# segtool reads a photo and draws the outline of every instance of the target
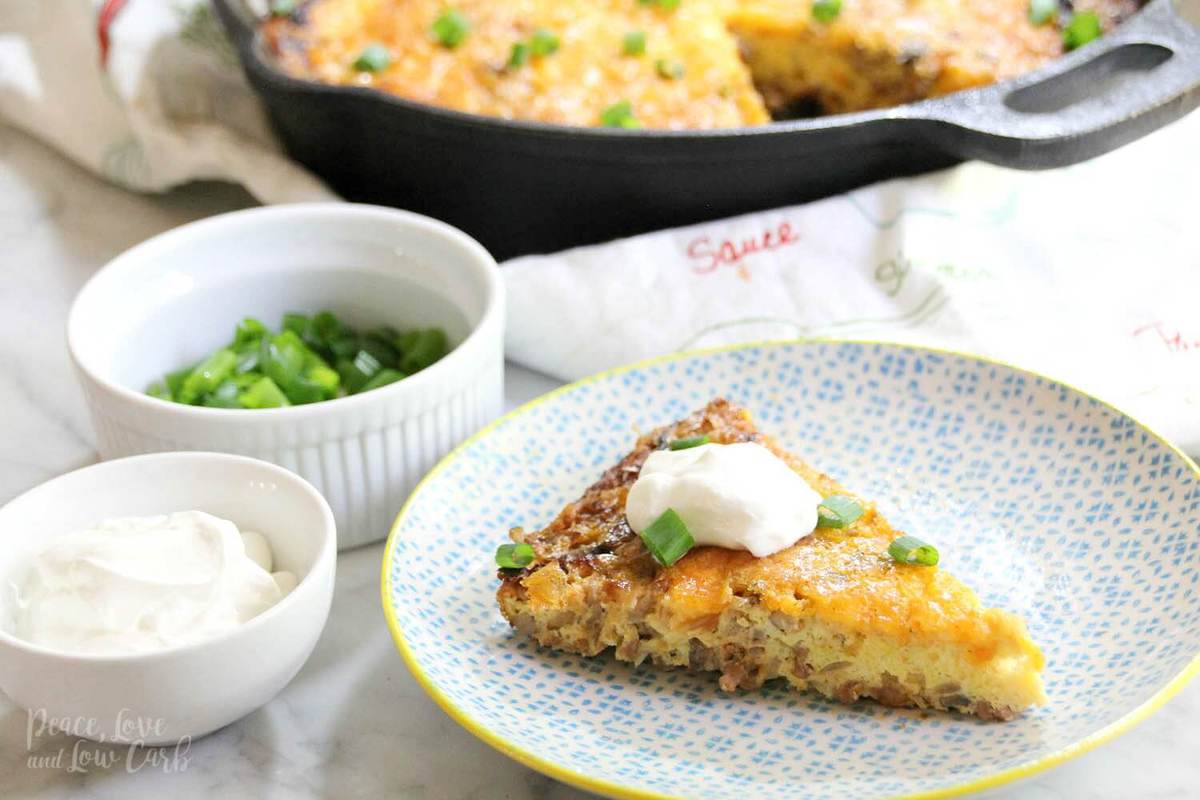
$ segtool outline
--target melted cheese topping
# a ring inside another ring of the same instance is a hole
[[[291,18],[270,18],[263,24],[266,39],[287,73],[328,83],[371,87],[420,102],[482,115],[583,126],[599,125],[603,110],[621,101],[630,101],[635,115],[646,128],[733,128],[769,122],[768,108],[786,114],[792,104],[814,101],[827,113],[883,107],[993,82],[1032,70],[1062,52],[1061,33],[1056,25],[1033,26],[1028,19],[1028,0],[859,0],[843,3],[839,16],[829,24],[814,21],[808,0],[685,0],[673,11],[632,0],[459,0],[449,6],[442,0],[314,0]],[[542,27],[560,38],[559,51],[514,68],[507,65],[513,47]],[[440,45],[429,32],[434,20],[451,5],[471,23],[465,40],[453,49]],[[1137,9],[1137,0],[1077,0],[1075,8],[1097,11],[1106,31]],[[381,42],[392,52],[392,62],[378,73],[355,71],[351,65],[367,46]],[[640,55],[623,54],[623,37],[632,31],[646,34],[646,51]]]
[[[629,101],[638,120],[649,128],[719,128],[762,123],[770,120],[719,14],[711,2],[689,0],[670,13],[634,0],[589,0],[575,3],[550,0],[460,0],[452,4],[471,24],[464,42],[452,49],[440,45],[430,34],[431,25],[448,6],[441,0],[322,0],[307,8],[304,26],[292,26],[284,20],[270,20],[266,32],[287,71],[329,83],[368,86],[421,102],[489,116],[584,126],[598,126],[603,111],[618,102]],[[515,68],[507,66],[514,42],[526,41],[539,27],[553,32],[561,39],[558,51]],[[393,53],[392,64],[378,73],[356,72],[349,67],[366,46],[376,42],[386,44]],[[635,56],[623,55],[623,37],[634,30],[646,33],[646,53]],[[655,66],[659,61],[683,66],[681,77],[666,79]]]
[[[664,573],[665,608],[678,624],[703,626],[727,608],[738,593],[753,592],[765,608],[795,617],[816,617],[857,633],[884,634],[902,642],[926,640],[952,641],[965,646],[973,660],[984,662],[1000,654],[1001,648],[1033,654],[1037,653],[1019,620],[1006,612],[982,608],[974,593],[942,569],[897,565],[885,553],[894,533],[885,526],[883,535],[861,531],[853,536],[842,537],[820,531],[804,544],[759,560],[746,553],[708,547],[695,550]]]

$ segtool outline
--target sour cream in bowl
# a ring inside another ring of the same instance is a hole
[[[73,720],[75,734],[102,741],[169,745],[213,731],[263,705],[292,679],[313,649],[327,617],[333,589],[336,535],[331,508],[314,488],[288,470],[254,459],[224,454],[190,452],[145,455],[105,462],[54,479],[0,507],[0,690],[40,719]]]
[[[34,556],[24,574],[16,576],[13,633],[26,642],[69,653],[129,655],[200,642],[232,630],[278,603],[297,584],[293,572],[270,573],[274,559],[268,539],[255,531],[240,532],[233,522],[199,511],[192,510],[160,515],[106,519],[96,525],[58,536]]]

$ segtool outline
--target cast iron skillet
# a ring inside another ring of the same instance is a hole
[[[439,217],[473,234],[499,258],[557,249],[643,231],[800,202],[884,178],[921,172],[973,158],[1027,170],[1075,163],[1124,145],[1200,105],[1200,0],[1154,0],[1117,30],[1031,74],[1003,83],[899,107],[735,129],[683,132],[580,128],[499,120],[423,105],[364,88],[332,86],[294,79],[273,66],[244,0],[215,0],[215,6],[288,152],[348,199],[399,206]]]

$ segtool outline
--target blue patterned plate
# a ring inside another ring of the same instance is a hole
[[[1018,369],[965,356],[894,345],[820,342],[749,346],[673,356],[602,374],[551,393],[495,422],[445,459],[416,490],[396,521],[383,558],[383,605],[396,642],[413,673],[443,709],[476,735],[529,766],[588,790],[621,797],[795,798],[939,797],[990,787],[1062,762],[1130,728],[1166,701],[1200,670],[1200,470],[1177,450],[1123,414],[1077,391]],[[511,525],[539,528],[632,446],[637,432],[681,417],[719,394],[749,407],[760,428],[855,491],[875,499],[894,524],[940,544],[944,566],[977,590],[983,601],[1023,615],[1046,656],[1047,705],[1006,724],[888,709],[868,703],[846,706],[775,686],[737,695],[721,694],[712,675],[629,667],[607,656],[589,659],[542,650],[509,628],[496,608],[493,553]]]

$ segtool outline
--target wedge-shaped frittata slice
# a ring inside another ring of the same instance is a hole
[[[693,415],[640,437],[635,448],[542,531],[512,530],[512,539],[532,545],[536,560],[520,572],[503,572],[497,600],[507,621],[545,646],[593,657],[612,646],[618,660],[720,672],[720,687],[729,691],[752,688],[775,678],[847,703],[866,696],[890,706],[962,711],[988,718],[1009,719],[1028,706],[1045,702],[1040,676],[1044,660],[1020,619],[1002,610],[984,608],[972,591],[943,569],[894,563],[887,546],[899,535],[868,501],[860,518],[843,530],[820,528],[791,547],[761,559],[739,550],[697,546],[669,568],[657,564],[624,518],[625,497],[648,454],[673,440],[707,434],[713,443],[758,442],[783,459],[823,496],[849,493],[833,480],[791,455],[757,430],[746,411],[720,398]]]

